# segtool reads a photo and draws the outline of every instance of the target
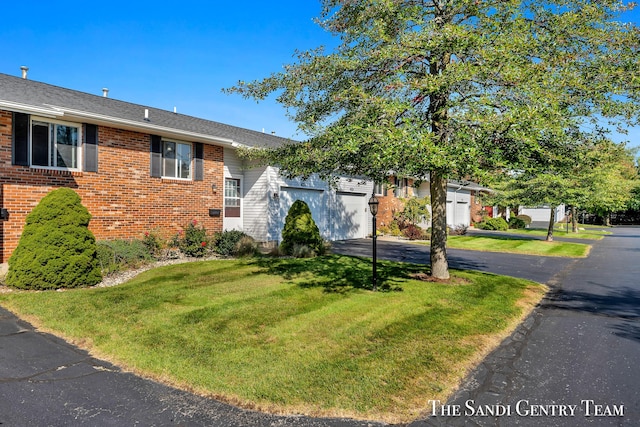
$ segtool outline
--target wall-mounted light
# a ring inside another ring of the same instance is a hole
[[[217,192],[217,186],[214,182],[211,186],[212,192],[214,194],[218,193]]]
[[[0,219],[3,220],[8,220],[9,218],[9,211],[5,208],[1,208],[0,211]]]
[[[273,195],[273,199],[277,201],[278,199],[279,201],[279,194],[278,192],[274,192]]]

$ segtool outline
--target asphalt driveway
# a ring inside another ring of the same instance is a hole
[[[450,268],[461,269],[468,269],[523,278],[535,281],[539,283],[548,283],[575,260],[558,257],[542,257],[502,253],[447,249],[449,264]],[[429,264],[430,250],[428,245],[389,240],[377,239],[377,258],[381,259],[424,264]],[[332,248],[333,252],[349,255],[371,257],[372,251],[372,239],[367,239],[332,242]]]

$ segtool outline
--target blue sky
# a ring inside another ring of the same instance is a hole
[[[223,94],[220,89],[234,85],[238,80],[248,81],[265,77],[282,69],[282,65],[292,62],[295,50],[306,50],[320,45],[331,46],[336,42],[312,21],[320,13],[320,2],[313,0],[245,1],[163,1],[129,0],[96,1],[60,0],[39,3],[11,1],[3,5],[3,17],[0,33],[3,48],[0,57],[0,72],[18,76],[22,65],[28,66],[30,79],[85,92],[101,95],[103,86],[110,89],[109,96],[121,100],[169,110],[176,107],[178,112],[259,131],[274,132],[279,136],[303,139],[304,135],[296,134],[296,124],[287,119],[284,109],[271,99],[259,103],[233,95]],[[632,139],[632,145],[640,145],[640,128],[635,128],[627,137],[619,136],[616,140]],[[624,18],[640,24],[640,12],[635,11]]]

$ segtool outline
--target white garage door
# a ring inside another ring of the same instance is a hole
[[[366,237],[369,232],[367,218],[368,213],[366,196],[364,194],[344,193],[337,193],[336,198],[336,203],[332,210],[333,240],[342,240]]]
[[[281,221],[279,229],[279,237],[281,240],[281,234],[287,214],[290,208],[296,200],[304,201],[309,207],[313,218],[317,225],[323,238],[328,239],[330,238],[326,225],[325,215],[326,209],[325,192],[322,190],[318,190],[294,188],[281,187],[280,194],[280,215]]]

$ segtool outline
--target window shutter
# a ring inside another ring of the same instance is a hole
[[[84,127],[84,171],[91,172],[98,172],[98,129],[96,125],[90,124],[85,124]]]
[[[15,165],[29,166],[29,160],[29,115],[22,113],[13,113],[13,117],[12,121],[13,127],[12,131],[13,135],[12,144],[12,164]]]
[[[162,146],[161,137],[156,135],[151,135],[151,166],[150,171],[152,177],[161,177],[162,173]]]
[[[204,180],[204,148],[203,143],[195,143],[195,152],[194,181],[200,181]]]

